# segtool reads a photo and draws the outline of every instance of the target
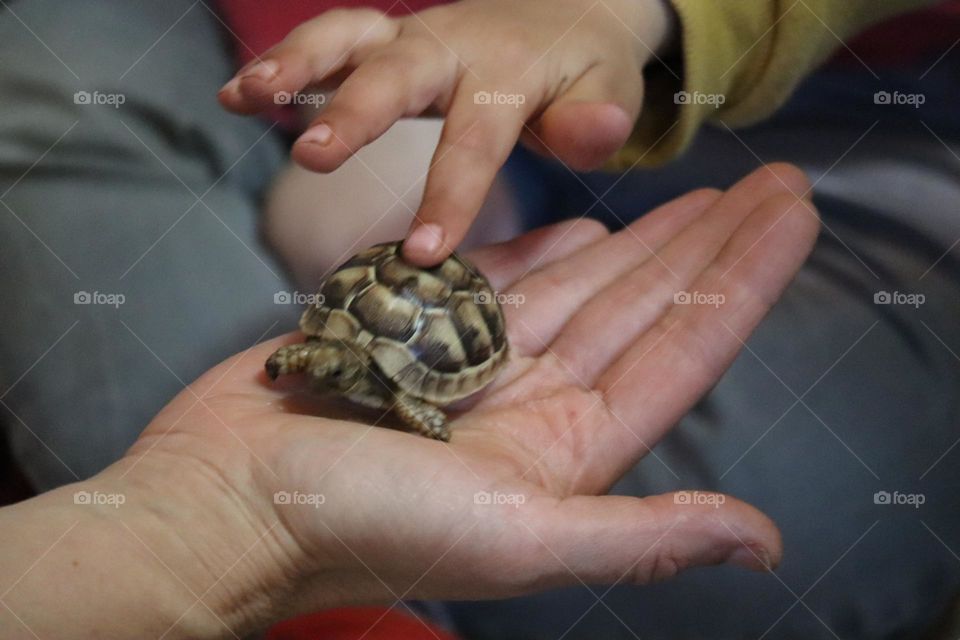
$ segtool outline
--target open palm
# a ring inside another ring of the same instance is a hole
[[[720,377],[750,333],[789,282],[811,248],[818,226],[810,204],[792,194],[806,192],[806,179],[792,166],[772,165],[758,170],[724,193],[704,189],[677,199],[613,235],[583,220],[544,228],[505,244],[483,248],[469,255],[504,298],[512,358],[494,384],[470,405],[452,411],[452,440],[448,445],[390,428],[392,416],[364,413],[359,423],[351,407],[314,398],[295,379],[272,385],[262,371],[264,360],[276,347],[299,339],[294,333],[256,346],[209,371],[161,412],[127,456],[129,466],[159,455],[200,465],[250,519],[261,522],[280,566],[261,568],[257,581],[278,586],[271,611],[286,614],[320,606],[411,598],[478,598],[503,597],[570,583],[643,583],[669,576],[686,567],[732,561],[758,570],[777,563],[782,549],[775,525],[761,513],[736,499],[705,495],[688,501],[673,494],[640,498],[602,495],[664,435]]]

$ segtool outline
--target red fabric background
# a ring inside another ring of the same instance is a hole
[[[960,0],[949,0],[938,5],[893,18],[866,31],[848,42],[848,47],[868,65],[891,68],[908,66],[918,61],[931,63],[950,49],[960,38]],[[840,48],[836,57],[836,62],[860,64],[847,48]]]
[[[300,617],[274,626],[267,634],[267,640],[355,640],[361,637],[365,640],[457,640],[454,636],[434,626],[427,627],[424,623],[405,613],[376,607],[365,607],[361,608],[346,608]]]

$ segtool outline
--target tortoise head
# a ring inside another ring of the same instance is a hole
[[[333,340],[313,340],[305,343],[283,347],[274,353],[266,362],[266,370],[271,379],[276,379],[279,375],[302,372],[307,373],[315,385],[324,390],[342,392],[349,390],[368,374],[371,364],[369,356],[357,346]]]

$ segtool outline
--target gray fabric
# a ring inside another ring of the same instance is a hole
[[[21,467],[40,491],[91,475],[119,457],[152,417],[183,385],[223,358],[255,342],[280,318],[272,333],[291,327],[296,309],[273,304],[273,293],[287,288],[283,273],[258,238],[258,195],[286,153],[277,133],[260,121],[226,115],[215,101],[215,91],[231,74],[230,56],[218,21],[202,5],[182,0],[101,0],[76,3],[50,0],[26,0],[10,5],[22,22],[0,10],[0,239],[0,301],[0,393],[5,406],[0,412]],[[124,295],[122,306],[74,304],[77,292]],[[77,91],[123,96],[123,105],[75,103]]]

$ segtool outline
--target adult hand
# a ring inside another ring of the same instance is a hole
[[[455,416],[450,444],[342,418],[309,414],[339,410],[289,382],[280,388],[269,383],[261,368],[275,348],[300,338],[292,334],[256,346],[213,368],[172,401],[155,419],[126,457],[87,485],[105,493],[121,491],[128,497],[123,509],[105,510],[125,548],[149,548],[140,564],[154,571],[151,591],[174,595],[177,606],[156,607],[155,611],[185,610],[168,637],[240,634],[279,618],[324,607],[412,598],[499,598],[577,583],[649,583],[691,566],[730,562],[761,571],[776,565],[782,553],[779,532],[766,516],[738,499],[686,501],[673,494],[639,497],[601,495],[654,445],[720,377],[747,337],[791,279],[810,250],[818,227],[811,204],[792,195],[806,191],[805,177],[787,165],[761,168],[724,193],[702,190],[680,197],[613,235],[586,221],[561,223],[470,255],[505,299],[512,358],[496,382],[474,404]],[[674,304],[676,293],[696,291],[721,305]]]

